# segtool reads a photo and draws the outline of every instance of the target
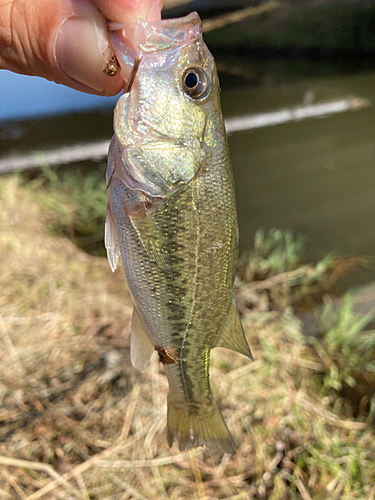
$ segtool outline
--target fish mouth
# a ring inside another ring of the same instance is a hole
[[[135,24],[130,25],[117,23],[109,23],[110,38],[113,49],[120,66],[122,76],[126,82],[135,60],[141,56],[145,56],[145,60],[149,54],[161,53],[186,46],[197,40],[202,39],[201,20],[197,12],[193,12],[184,17],[151,22],[141,21]],[[170,64],[170,59],[167,57],[160,57],[160,64]]]
[[[202,36],[201,21],[197,12],[193,12],[188,15],[181,18],[163,20],[150,23],[139,23],[141,27],[138,42],[139,48],[144,52],[169,49],[174,45],[185,45]]]

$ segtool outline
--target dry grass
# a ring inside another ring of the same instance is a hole
[[[199,498],[189,455],[167,447],[165,435],[167,380],[155,356],[144,376],[130,365],[128,325],[131,313],[130,298],[121,272],[111,273],[106,260],[86,255],[65,238],[49,235],[46,230],[50,215],[38,199],[43,193],[22,185],[15,176],[0,181],[0,480],[0,499],[172,499]],[[263,290],[249,290],[246,284],[238,282],[238,297],[244,316],[244,325],[256,361],[252,363],[232,352],[221,350],[213,353],[211,367],[212,385],[229,427],[239,444],[236,457],[223,456],[219,463],[205,450],[197,450],[197,458],[207,499],[282,499],[375,498],[375,447],[371,411],[354,412],[348,400],[324,383],[325,373],[336,363],[323,355],[328,352],[323,341],[315,350],[302,339],[300,323],[288,307],[272,310]],[[249,306],[249,292],[253,299]]]

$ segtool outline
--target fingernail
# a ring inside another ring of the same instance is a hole
[[[150,22],[157,21],[161,20],[161,10],[162,6],[159,1],[160,0],[153,0],[149,13],[148,17],[148,21]]]
[[[61,70],[69,77],[99,92],[103,91],[105,87],[105,76],[103,71],[106,66],[106,57],[109,61],[111,57],[111,52],[107,37],[103,30],[95,23],[89,19],[76,17],[69,19],[61,26],[56,42],[56,46],[55,51],[57,62]]]

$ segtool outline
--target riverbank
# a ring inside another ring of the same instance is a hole
[[[131,367],[129,356],[129,323],[131,315],[131,301],[121,271],[112,274],[105,259],[86,254],[64,236],[81,222],[85,225],[93,215],[87,203],[89,188],[80,203],[77,198],[83,179],[76,181],[77,189],[73,197],[61,187],[58,192],[43,175],[25,183],[19,176],[0,178],[0,336],[2,344],[0,363],[0,392],[2,400],[0,438],[0,489],[4,498],[89,498],[95,500],[129,498],[197,498],[196,486],[187,454],[167,447],[165,431],[167,384],[163,370],[155,357],[143,376]],[[288,233],[276,232],[266,235],[258,234],[254,249],[243,260],[236,282],[236,294],[246,334],[255,358],[254,364],[228,350],[213,350],[211,369],[213,390],[239,448],[236,457],[224,456],[219,465],[207,451],[198,450],[198,461],[207,498],[255,499],[368,498],[375,494],[374,393],[375,333],[366,330],[371,316],[354,316],[350,297],[334,312],[328,300],[319,317],[319,336],[313,340],[303,336],[301,323],[291,306],[322,288],[334,264],[330,258],[315,264],[301,265],[303,243]],[[363,387],[367,388],[359,400],[354,397]]]
[[[355,67],[359,59],[368,59],[369,63],[375,46],[375,31],[374,27],[375,7],[373,3],[366,0],[316,0],[252,1],[238,0],[234,2],[223,0],[219,2],[203,2],[199,0],[173,0],[165,2],[165,17],[185,15],[192,10],[197,10],[201,15],[209,30],[205,35],[206,42],[215,52],[219,49],[265,59],[274,57],[331,61],[351,61]],[[222,27],[211,30],[211,25]],[[232,21],[238,18],[238,22]]]

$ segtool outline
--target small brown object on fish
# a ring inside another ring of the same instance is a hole
[[[172,357],[165,348],[159,346],[155,346],[155,349],[158,353],[160,362],[163,364],[173,364],[177,363],[177,360]]]

